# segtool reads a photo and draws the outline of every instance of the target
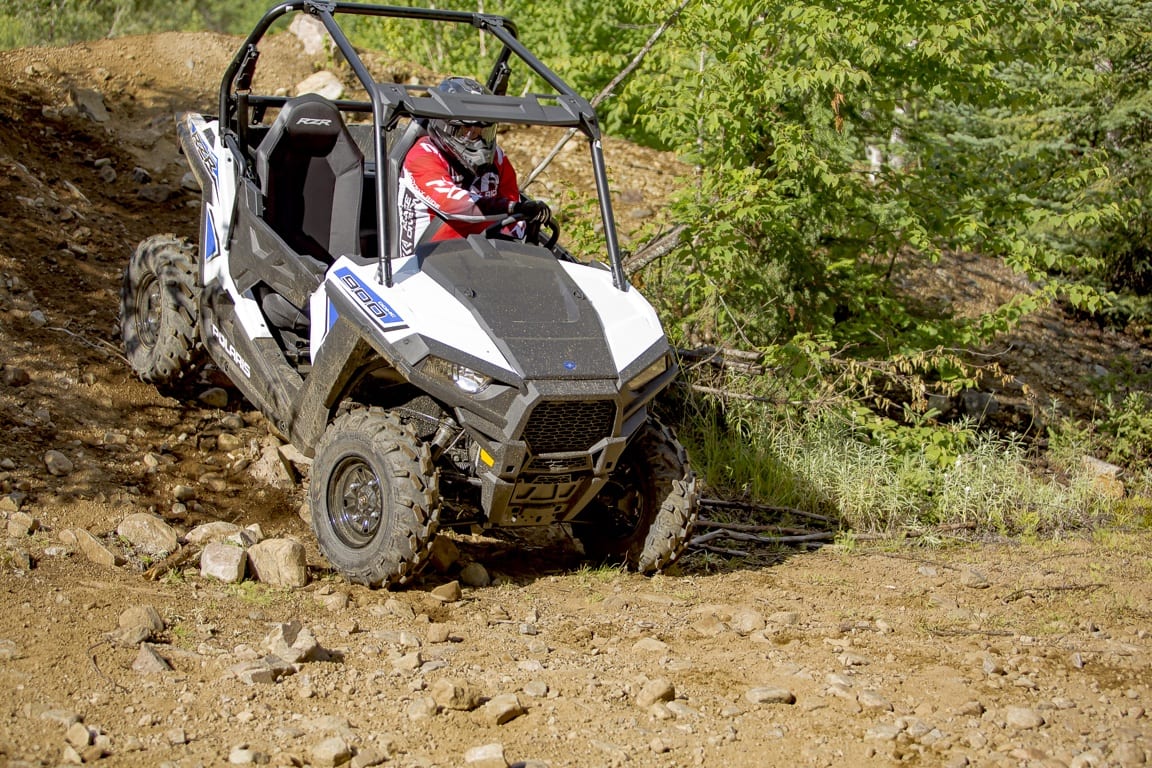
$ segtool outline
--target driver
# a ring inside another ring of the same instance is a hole
[[[418,245],[483,233],[493,222],[466,222],[449,218],[455,216],[483,216],[518,213],[529,224],[546,225],[551,219],[551,211],[543,201],[521,199],[515,170],[503,151],[496,144],[496,125],[489,123],[435,119],[428,122],[427,135],[420,138],[406,155],[401,174],[399,208],[401,257],[412,255]],[[450,95],[491,94],[489,90],[473,79],[450,76],[434,89]],[[522,238],[525,225],[517,224],[509,233]]]

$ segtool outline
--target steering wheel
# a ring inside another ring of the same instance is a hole
[[[470,223],[488,223],[489,225],[484,231],[485,237],[492,239],[507,239],[502,230],[526,219],[521,213],[484,215],[448,214],[436,212],[441,218],[451,221],[460,221]],[[530,223],[526,225],[524,242],[539,245],[550,250],[557,244],[560,234],[559,225],[552,219],[543,227],[537,223]],[[551,232],[546,240],[541,241],[541,231],[545,227]]]
[[[542,226],[538,223],[526,223],[524,242],[539,245],[550,250],[554,247],[559,238],[560,230],[555,221],[550,219],[545,226],[550,230],[550,234],[546,241],[541,241],[541,234]],[[498,238],[502,236],[502,229],[524,220],[524,216],[520,214],[509,214],[487,228],[484,233],[487,238]]]

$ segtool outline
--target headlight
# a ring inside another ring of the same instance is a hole
[[[667,355],[665,355],[647,367],[637,375],[630,380],[627,385],[630,390],[640,390],[652,381],[667,371],[668,367]]]
[[[452,382],[460,389],[469,394],[477,394],[485,390],[492,382],[492,378],[460,364],[450,362],[441,358],[432,356],[427,358],[421,367],[421,371],[428,376]]]

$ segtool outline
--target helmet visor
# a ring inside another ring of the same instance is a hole
[[[495,141],[496,126],[491,123],[456,121],[448,121],[443,128],[446,135],[466,145],[479,140],[488,145]]]

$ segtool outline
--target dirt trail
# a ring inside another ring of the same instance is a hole
[[[196,233],[196,197],[183,187],[171,116],[184,108],[213,111],[217,79],[239,40],[210,34],[161,36],[0,53],[0,510],[7,528],[0,569],[0,766],[52,766],[82,761],[112,766],[319,765],[729,766],[812,765],[1140,766],[1152,758],[1152,728],[1146,709],[1152,696],[1152,561],[1146,536],[904,552],[826,550],[783,556],[768,567],[693,555],[676,573],[651,579],[581,567],[571,542],[454,537],[460,556],[402,593],[349,587],[326,570],[297,511],[304,499],[298,486],[257,481],[250,471],[274,440],[262,419],[236,398],[222,409],[164,395],[134,379],[120,354],[116,317],[121,269],[133,244],[153,232]],[[305,542],[312,582],[295,591],[249,582],[229,586],[201,577],[193,561],[157,583],[144,579],[140,557],[115,567],[92,563],[66,533],[81,528],[103,538],[136,512],[153,512],[184,533],[202,523],[225,520]],[[661,155],[610,143],[608,152],[628,229],[649,223],[678,170]],[[290,88],[315,69],[291,39],[267,45],[262,63]],[[154,607],[160,621],[146,642],[115,632],[140,606]],[[438,590],[478,562],[495,580],[457,596]],[[545,138],[506,136],[524,166],[551,144]],[[1094,336],[1098,354],[1147,355],[1147,350]],[[293,666],[262,665],[268,653],[296,654]]]

